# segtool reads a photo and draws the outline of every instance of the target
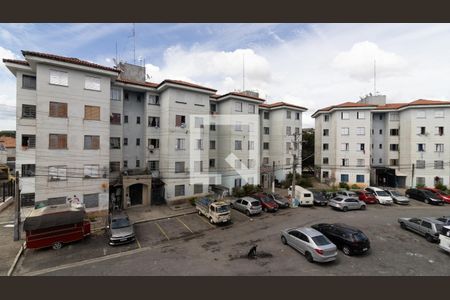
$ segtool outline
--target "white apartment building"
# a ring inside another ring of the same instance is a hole
[[[397,187],[407,187],[419,185],[433,186],[438,182],[448,185],[450,181],[450,139],[446,138],[450,129],[450,102],[446,101],[426,100],[421,99],[407,103],[386,103],[386,97],[381,95],[367,97],[358,102],[348,102],[321,109],[314,113],[316,134],[315,139],[315,164],[321,180],[331,184],[346,182],[351,185],[355,183],[362,186],[375,185]]]
[[[182,199],[207,194],[213,185],[221,185],[228,189],[246,184],[269,184],[272,172],[279,181],[292,169],[292,155],[297,151],[300,157],[301,145],[291,151],[292,133],[301,131],[302,113],[306,108],[281,102],[268,105],[257,93],[239,92],[218,95],[214,89],[182,81],[166,80],[158,84],[145,81],[145,68],[120,62],[114,69],[74,58],[23,50],[24,60],[3,59],[4,63],[17,79],[17,168],[22,178],[21,196],[40,205],[65,203],[70,200],[83,203],[90,214],[106,214],[110,206],[129,207]],[[297,170],[302,170],[299,162]]]

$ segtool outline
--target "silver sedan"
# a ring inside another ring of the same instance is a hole
[[[333,208],[333,209],[337,209],[341,210],[345,212],[349,210],[362,210],[366,209],[366,205],[365,202],[364,202],[352,197],[340,196],[334,198],[329,201],[329,206]]]
[[[313,228],[305,227],[297,228],[286,229],[281,231],[281,240],[283,244],[289,245],[304,255],[309,262],[329,262],[335,260],[337,256],[337,247],[327,238],[321,233]]]

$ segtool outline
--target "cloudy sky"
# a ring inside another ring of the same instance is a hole
[[[450,24],[136,24],[136,57],[146,64],[150,81],[158,82],[164,79],[181,79],[213,87],[220,93],[243,89],[243,59],[245,59],[245,89],[255,90],[270,103],[282,100],[304,106],[309,109],[304,118],[304,127],[313,127],[314,123],[310,116],[316,109],[347,101],[358,101],[359,97],[374,91],[373,76],[375,59],[377,67],[377,92],[387,95],[388,102],[401,102],[419,99],[450,99],[450,54]],[[0,24],[0,58],[22,58],[20,50],[40,51],[83,59],[106,65],[113,65],[112,58],[116,57],[116,42],[119,60],[133,62],[132,24]],[[15,83],[13,75],[0,62],[0,129],[15,129]]]

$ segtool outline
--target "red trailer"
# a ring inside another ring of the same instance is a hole
[[[69,205],[57,205],[55,206],[48,206],[36,209],[27,217],[24,223],[24,230],[26,233],[26,248],[35,249],[50,247],[54,249],[60,249],[64,243],[68,243],[82,239],[90,234],[91,230],[90,222],[86,217],[85,209],[78,209],[74,208]]]

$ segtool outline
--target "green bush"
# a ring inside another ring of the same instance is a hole
[[[196,197],[192,197],[188,198],[188,200],[192,206],[195,206]]]
[[[416,188],[421,188],[425,187],[425,184],[416,184]]]
[[[343,188],[344,189],[349,190],[349,185],[345,182],[340,182],[339,184],[339,188]]]
[[[360,186],[356,184],[352,184],[351,187],[351,189],[360,189]]]
[[[298,184],[299,185],[306,188],[308,187],[312,187],[313,185],[311,179],[312,178],[304,177],[302,178],[301,178]]]
[[[435,188],[445,192],[447,190],[447,186],[443,184],[440,182],[439,182],[435,184]]]
[[[242,197],[251,195],[262,191],[262,190],[261,186],[258,185],[246,184],[244,186],[240,187],[236,187],[232,189],[232,196],[237,197]]]

